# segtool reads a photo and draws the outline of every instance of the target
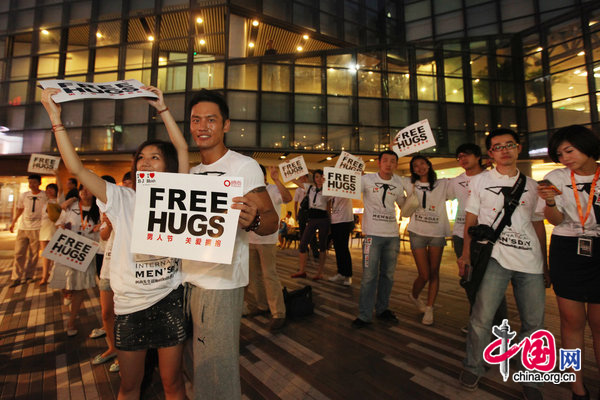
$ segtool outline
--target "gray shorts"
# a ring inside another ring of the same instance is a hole
[[[99,290],[104,291],[112,291],[110,284],[110,280],[108,279],[100,279],[98,284]]]
[[[433,237],[420,235],[409,231],[409,237],[411,249],[417,249],[431,247],[446,247],[446,241],[444,237]]]

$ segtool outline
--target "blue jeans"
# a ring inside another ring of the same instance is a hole
[[[372,319],[373,308],[375,305],[376,313],[379,314],[388,309],[389,300],[393,284],[395,270],[399,248],[399,237],[387,237],[371,236],[367,235],[363,241],[363,273],[359,301],[359,319],[369,323]],[[376,304],[374,298],[377,290]]]
[[[521,320],[521,329],[517,336],[512,340],[511,344],[519,343],[523,338],[528,337],[537,330],[543,329],[545,302],[545,289],[543,274],[532,274],[514,271],[503,268],[495,259],[491,258],[480,286],[477,295],[470,319],[467,338],[466,357],[463,364],[466,370],[479,376],[483,375],[485,371],[484,367],[483,352],[486,346],[491,342],[492,322],[497,309],[503,299],[508,283],[512,282],[514,295]],[[521,358],[521,353],[515,356]]]

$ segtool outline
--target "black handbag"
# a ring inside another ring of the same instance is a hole
[[[460,284],[464,288],[472,290],[476,292],[483,278],[493,250],[493,246],[500,236],[505,227],[511,224],[511,217],[518,205],[526,183],[526,177],[520,173],[508,196],[504,197],[504,208],[505,212],[503,218],[495,229],[488,225],[482,224],[470,227],[468,231],[472,239],[470,244],[471,266],[466,266],[467,270],[461,279]],[[495,219],[492,226],[496,221]]]
[[[312,287],[308,285],[304,287],[290,292],[284,286],[283,290],[284,301],[286,308],[286,317],[291,318],[302,317],[314,314],[314,305],[312,297]]]
[[[310,190],[312,187],[312,185],[311,185],[306,192],[306,193],[300,204],[300,210],[308,210],[309,208],[309,194]]]

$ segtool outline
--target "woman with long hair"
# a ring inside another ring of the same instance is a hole
[[[450,227],[445,206],[445,201],[453,196],[447,193],[450,187],[448,179],[438,179],[430,160],[423,156],[417,155],[412,158],[410,162],[411,181],[419,201],[419,206],[411,217],[408,227],[411,249],[418,271],[418,275],[413,284],[409,298],[415,305],[420,312],[424,313],[422,323],[426,325],[433,325],[433,309],[439,288],[439,271],[444,247],[446,243],[446,237],[450,235]],[[427,284],[429,284],[426,304],[420,300],[419,295]]]
[[[591,328],[597,366],[600,368],[600,168],[597,162],[600,155],[600,141],[594,133],[583,126],[573,125],[560,129],[551,136],[548,146],[548,152],[551,159],[566,166],[548,173],[538,187],[538,194],[544,202],[540,202],[543,207],[544,215],[555,227],[552,233],[549,251],[549,271],[558,306],[560,317],[562,348],[571,349],[581,349],[581,362],[584,358],[584,331],[587,322]],[[572,396],[574,400],[590,399],[589,392],[583,383],[583,370],[573,370],[577,380],[571,384]]]
[[[61,107],[53,101],[51,96],[58,93],[59,89],[47,89],[42,92],[42,103],[49,115],[57,145],[67,169],[98,198],[101,211],[107,215],[113,226],[115,233],[111,256],[110,273],[110,284],[114,293],[115,321],[115,340],[121,372],[121,382],[118,399],[139,399],[140,387],[144,373],[144,359],[149,348],[158,348],[159,370],[166,399],[185,399],[185,391],[182,373],[183,343],[188,333],[183,308],[183,288],[181,284],[181,260],[165,257],[158,260],[152,256],[131,253],[130,249],[135,201],[135,190],[107,182],[84,167],[73,146],[61,121]],[[162,141],[154,140],[142,143],[137,150],[132,165],[132,178],[139,171],[174,172],[186,172],[189,166],[187,144],[184,140],[172,140],[175,145]],[[158,100],[148,100],[162,118],[170,137],[183,137],[165,102],[161,91],[153,87],[144,87],[158,95]],[[160,268],[164,279],[150,283],[136,279],[136,273],[143,272],[153,273]]]

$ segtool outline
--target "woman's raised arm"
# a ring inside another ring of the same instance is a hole
[[[64,163],[70,173],[74,176],[98,199],[103,202],[107,201],[106,192],[106,183],[103,179],[84,167],[62,123],[61,116],[61,106],[54,102],[51,96],[60,92],[61,90],[54,88],[43,89],[41,101],[50,118],[57,145]]]

